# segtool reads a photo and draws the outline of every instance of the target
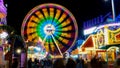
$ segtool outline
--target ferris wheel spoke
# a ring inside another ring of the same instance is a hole
[[[45,41],[48,35],[46,35],[43,40],[42,42],[42,46],[44,46]]]
[[[63,57],[63,55],[56,41],[55,42],[55,37],[54,39],[53,35],[51,35],[53,39],[53,41],[54,41],[59,52],[62,57]]]

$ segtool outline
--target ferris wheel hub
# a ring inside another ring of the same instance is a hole
[[[44,27],[44,31],[46,35],[50,35],[54,34],[55,30],[55,29],[54,25],[50,24],[48,24]]]

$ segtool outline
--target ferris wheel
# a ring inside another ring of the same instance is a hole
[[[42,46],[44,46],[47,52],[51,53],[53,55],[63,55],[63,53],[64,53],[72,46],[73,46],[76,40],[78,34],[78,30],[77,23],[74,17],[70,11],[64,7],[60,5],[51,3],[45,3],[47,4],[42,4],[35,7],[30,11],[28,13],[24,19],[22,25],[21,30],[21,34],[24,40],[28,40],[31,41],[36,42],[40,41]]]

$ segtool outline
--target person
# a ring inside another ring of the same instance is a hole
[[[88,65],[89,63],[87,58],[85,58],[84,61],[84,68],[88,68]]]
[[[32,58],[29,58],[28,63],[28,68],[32,68]]]
[[[114,68],[120,68],[120,53],[118,53],[117,57],[114,63]]]
[[[66,68],[76,68],[77,63],[72,59],[74,58],[68,58],[68,60],[66,64]]]
[[[99,63],[99,60],[98,55],[95,55],[91,60],[91,62],[90,60],[91,68],[97,68],[95,67],[100,68],[101,68],[101,64],[102,65],[100,61]]]
[[[18,68],[18,59],[17,58],[13,58],[12,68]]]
[[[47,68],[52,68],[52,61],[49,57],[49,59],[47,59]]]
[[[43,68],[44,68],[44,60],[42,58],[40,61],[40,67]]]
[[[98,60],[99,66],[101,68],[107,68],[107,63],[104,59],[103,57],[99,57],[99,62]]]
[[[81,55],[77,60],[76,59],[77,64],[76,68],[84,68],[84,63],[85,63]]]
[[[65,63],[64,65],[64,60],[63,59],[59,59],[59,58],[55,60],[53,64],[53,68],[66,68]]]
[[[116,60],[114,64],[114,68],[120,68],[120,58],[116,59]]]
[[[34,60],[34,68],[38,68],[39,66],[39,61],[36,57]]]

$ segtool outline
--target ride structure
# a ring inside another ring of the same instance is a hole
[[[35,7],[30,11],[28,13],[24,19],[23,22],[21,30],[21,34],[24,40],[28,40],[36,43],[36,42],[40,41],[42,47],[43,46],[45,49],[45,50],[54,56],[59,55],[63,56],[63,52],[64,53],[72,46],[73,46],[77,38],[78,32],[77,22],[76,21],[73,15],[69,10],[62,6],[57,4],[51,3],[45,3],[47,4],[42,4]]]

